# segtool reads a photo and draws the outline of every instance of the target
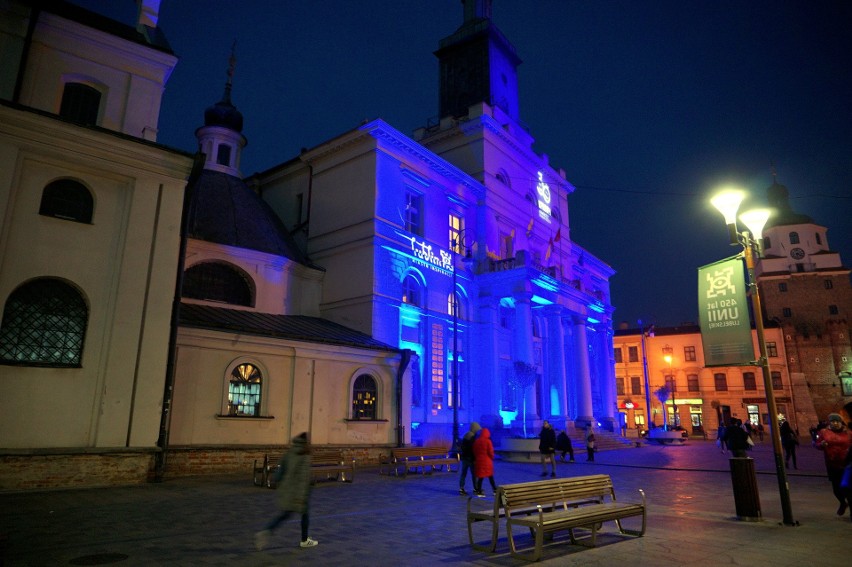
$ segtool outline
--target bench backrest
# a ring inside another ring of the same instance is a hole
[[[416,457],[446,456],[450,453],[448,449],[439,447],[406,447],[392,449],[391,454],[394,459],[399,460],[403,460],[407,458]]]
[[[590,475],[586,476],[561,478],[499,486],[499,497],[501,503],[509,515],[511,509],[521,507],[526,508],[536,505],[555,507],[561,506],[566,507],[572,502],[608,498],[614,501],[615,497],[612,482],[609,475]]]

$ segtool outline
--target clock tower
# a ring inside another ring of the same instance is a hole
[[[491,21],[491,0],[461,0],[464,7],[464,22],[454,33],[440,41],[439,48],[435,53],[439,60],[440,78],[439,117],[462,117],[468,115],[468,108],[472,105],[484,102],[493,107],[499,107],[515,121],[519,121],[517,78],[516,68],[521,62],[514,47]]]
[[[774,181],[767,191],[767,200],[774,211],[764,231],[764,256],[757,265],[756,273],[766,318],[778,322],[783,329],[788,365],[793,387],[795,404],[800,412],[806,404],[803,400],[812,399],[817,418],[824,420],[828,414],[846,406],[847,419],[852,419],[852,344],[850,340],[852,317],[852,288],[849,268],[844,266],[838,253],[830,248],[827,235],[828,229],[818,224],[809,216],[795,212],[789,204],[789,194],[786,187]]]

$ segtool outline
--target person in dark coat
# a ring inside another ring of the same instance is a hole
[[[471,422],[469,429],[463,437],[460,444],[460,460],[461,464],[460,469],[459,494],[466,496],[465,483],[469,469],[473,485],[475,491],[475,475],[473,469],[474,459],[473,448],[473,444],[477,434],[482,427],[476,422]]]
[[[493,445],[490,439],[491,435],[488,428],[482,428],[479,434],[473,443],[474,463],[473,467],[475,479],[474,494],[479,497],[483,497],[482,484],[484,479],[488,477],[492,490],[496,493],[497,486],[493,477],[494,469],[493,464],[494,454]]]
[[[785,465],[789,470],[791,458],[794,469],[797,469],[796,449],[798,444],[798,437],[789,423],[785,418],[781,418],[780,426],[779,430],[780,438],[785,458]]]
[[[733,419],[730,425],[726,428],[724,437],[728,447],[734,457],[744,458],[747,457],[747,450],[749,449],[748,438],[748,433],[743,429],[741,420],[737,419]]]
[[[311,476],[310,469],[311,465],[310,448],[308,441],[308,434],[305,432],[292,439],[290,448],[280,459],[274,480],[277,484],[276,495],[281,512],[262,530],[255,534],[255,545],[258,550],[262,550],[268,543],[274,529],[294,512],[301,514],[301,540],[300,547],[305,548],[317,546],[318,542],[308,536],[309,520],[309,499],[311,491]]]
[[[570,454],[570,462],[574,463],[574,454],[571,440],[568,436],[565,430],[561,430],[557,437],[556,444],[556,450],[561,452],[561,461],[565,463],[565,457],[566,453]]]
[[[547,476],[547,466],[546,464],[549,460],[551,467],[551,477],[556,477],[556,471],[554,454],[556,449],[556,435],[555,431],[549,422],[545,420],[541,431],[539,435],[540,440],[539,447],[541,458],[542,471],[541,476]]]
[[[596,442],[595,435],[590,424],[586,428],[585,438],[587,454],[587,462],[594,462],[594,455],[596,447]]]

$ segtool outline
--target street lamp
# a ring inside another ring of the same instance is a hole
[[[650,337],[654,337],[654,323],[644,328],[642,320],[637,320],[641,331],[641,345],[643,365],[643,374],[645,391],[646,405],[646,423],[645,427],[646,431],[650,432],[652,418],[651,397],[649,376],[646,349],[646,338]]]
[[[669,378],[671,381],[670,389],[673,411],[673,426],[676,427],[679,425],[678,412],[675,395],[676,383],[672,370],[673,354],[673,349],[667,343],[662,349],[664,360],[669,364]]]
[[[460,399],[459,392],[459,361],[458,338],[458,313],[460,300],[457,288],[457,270],[456,265],[459,254],[463,252],[463,261],[466,263],[472,260],[469,255],[464,249],[464,235],[465,229],[459,229],[452,237],[451,244],[453,255],[452,284],[451,301],[453,328],[453,359],[451,383],[452,387],[451,399],[453,414],[453,424],[452,433],[453,439],[451,451],[461,450],[459,441],[460,429],[458,408]]]
[[[733,189],[726,189],[715,195],[710,201],[724,217],[727,225],[731,245],[742,245],[747,273],[747,285],[749,289],[759,348],[759,360],[755,362],[762,370],[768,413],[771,421],[778,413],[773,388],[767,352],[760,295],[755,275],[755,256],[759,257],[762,252],[762,230],[771,212],[767,209],[755,209],[743,213],[738,217],[748,230],[739,231],[737,227],[737,212],[742,201],[746,196],[744,192]],[[783,459],[779,428],[770,422],[770,429],[783,516],[783,524],[788,525],[799,525],[793,520],[788,483]]]

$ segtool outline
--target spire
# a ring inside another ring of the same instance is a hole
[[[227,79],[225,87],[225,91],[223,97],[223,101],[230,103],[231,101],[231,97],[232,81],[236,64],[235,47],[236,49],[236,40],[235,38],[232,44],[231,54],[229,58],[229,66],[227,72]]]
[[[231,54],[229,58],[229,64],[226,72],[227,78],[222,99],[214,105],[208,108],[205,112],[205,126],[222,126],[233,130],[237,132],[241,132],[243,127],[243,116],[231,102],[232,81],[236,64],[235,47],[236,49],[236,39],[232,44]]]
[[[464,23],[466,24],[479,19],[491,19],[491,0],[462,0],[464,11]]]

